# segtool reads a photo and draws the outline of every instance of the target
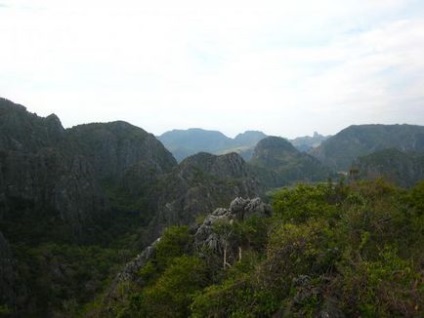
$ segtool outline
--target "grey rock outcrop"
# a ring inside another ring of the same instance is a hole
[[[223,222],[230,223],[235,220],[240,220],[255,215],[259,217],[268,217],[272,214],[272,209],[270,205],[264,202],[258,197],[251,199],[247,199],[240,197],[236,197],[231,203],[229,208],[217,208],[212,213],[208,214],[203,223],[196,228],[194,228],[194,245],[198,247],[211,244],[215,234],[212,226],[217,222]],[[131,261],[126,264],[120,273],[116,277],[111,289],[112,290],[116,287],[119,282],[130,281],[142,284],[137,274],[142,267],[151,259],[155,252],[155,247],[161,238],[159,236],[151,245],[147,247]]]
[[[264,217],[268,217],[272,214],[272,209],[270,205],[265,203],[258,197],[251,199],[247,199],[240,197],[238,197],[232,201],[229,208],[218,208],[208,215],[203,222],[198,228],[195,234],[195,246],[198,248],[207,247],[215,249],[216,243],[218,239],[217,234],[214,230],[213,226],[218,222],[222,222],[230,224],[235,220],[239,220],[239,221],[252,216]]]
[[[226,206],[235,197],[254,197],[262,194],[262,189],[255,174],[250,169],[244,161],[238,154],[234,153],[218,156],[206,153],[200,153],[186,159],[175,168],[163,181],[162,194],[158,202],[158,212],[154,222],[154,232],[152,237],[156,237],[164,227],[176,224],[190,224],[194,223],[197,216],[206,214],[217,206]]]
[[[20,222],[29,223],[35,221],[40,228],[40,236],[42,232],[41,223],[50,228],[44,229],[46,234],[56,231],[80,239],[84,228],[90,225],[95,217],[99,217],[108,210],[107,200],[97,181],[91,164],[82,156],[67,150],[66,141],[66,132],[56,115],[51,115],[45,118],[27,112],[25,107],[0,98],[0,208],[0,219],[9,223]]]

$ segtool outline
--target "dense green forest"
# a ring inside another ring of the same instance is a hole
[[[194,229],[186,226],[173,226],[166,230],[148,261],[138,272],[135,280],[120,282],[113,297],[106,295],[89,304],[79,313],[83,316],[102,317],[343,317],[418,317],[424,315],[424,188],[424,181],[409,190],[403,190],[380,179],[372,182],[363,182],[310,185],[301,184],[294,187],[281,189],[270,194],[273,210],[272,217],[253,216],[244,220],[214,223],[213,229],[216,235],[216,244],[194,245]]]

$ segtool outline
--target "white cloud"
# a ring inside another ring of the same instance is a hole
[[[352,123],[407,121],[424,125],[424,109],[417,106],[423,100],[424,72],[424,33],[423,4],[416,0],[338,1],[334,0],[264,1],[146,1],[124,0],[120,1],[78,0],[71,1],[47,0],[14,0],[0,2],[6,6],[0,8],[0,39],[5,49],[0,50],[0,95],[25,104],[30,109],[46,116],[51,111],[58,114],[67,126],[84,122],[123,119],[154,133],[160,133],[168,129],[198,126],[217,129],[233,135],[245,129],[261,129],[268,133],[291,137],[312,132],[334,133]]]

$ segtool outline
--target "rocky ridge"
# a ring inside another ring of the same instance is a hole
[[[195,250],[201,251],[204,246],[217,246],[217,241],[218,237],[214,229],[214,225],[220,222],[230,224],[236,220],[241,221],[252,216],[261,217],[270,217],[272,213],[272,209],[270,205],[263,202],[258,196],[252,199],[240,197],[236,197],[230,204],[229,208],[216,208],[212,213],[208,214],[200,225],[191,224],[194,240],[193,242]],[[141,284],[143,283],[138,274],[140,270],[154,255],[156,246],[161,239],[159,236],[151,245],[146,248],[130,262],[126,264],[122,271],[116,276],[115,283],[111,285],[116,287],[118,282],[131,281]]]
[[[156,229],[156,233],[160,233],[160,229],[170,225],[183,224],[190,224],[200,215],[205,214],[217,206],[223,205],[236,196],[249,197],[254,197],[263,192],[257,177],[245,162],[238,154],[234,153],[218,156],[206,153],[200,153],[187,158],[182,162],[164,179],[163,183],[162,194],[158,202],[158,212],[154,221]]]

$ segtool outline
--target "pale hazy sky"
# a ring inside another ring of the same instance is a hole
[[[195,127],[219,130],[230,136],[249,129],[290,138],[314,133],[334,134],[351,124],[378,123],[406,123],[424,125],[424,0],[242,0],[191,0],[115,0],[0,0],[0,96],[25,105],[30,111],[42,116],[54,113],[60,117],[65,127],[83,123],[124,120],[155,134],[160,134],[168,130]]]

